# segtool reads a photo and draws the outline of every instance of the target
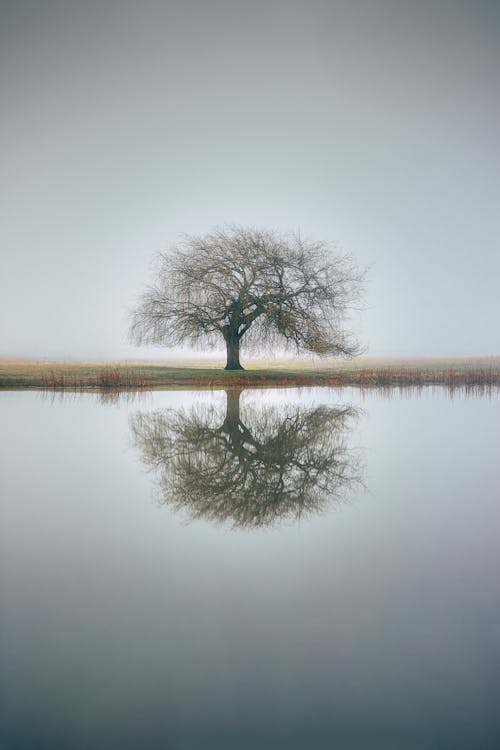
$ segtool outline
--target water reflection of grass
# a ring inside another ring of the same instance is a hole
[[[293,386],[320,386],[394,389],[405,388],[411,389],[429,386],[445,386],[449,389],[461,388],[497,390],[500,386],[500,356],[491,358],[394,360],[386,359],[360,359],[348,362],[326,361],[256,361],[248,363],[243,371],[232,372],[224,371],[220,362],[180,362],[74,363],[6,359],[0,360],[0,388],[33,388],[71,390],[87,389],[110,390],[144,390],[158,388],[207,388]]]

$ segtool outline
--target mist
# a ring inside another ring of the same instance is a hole
[[[353,253],[361,266],[369,266],[365,311],[355,314],[354,326],[371,356],[500,354],[499,235],[499,56],[500,6],[495,1],[309,0],[175,2],[114,0],[100,2],[3,0],[0,4],[0,85],[5,106],[1,123],[3,163],[0,187],[0,356],[133,358],[183,355],[185,350],[139,349],[127,343],[127,314],[150,277],[152,254],[170,246],[181,233],[201,233],[227,222],[297,231]]]

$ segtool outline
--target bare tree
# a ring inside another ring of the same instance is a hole
[[[292,405],[240,407],[240,390],[228,390],[226,409],[200,405],[188,411],[180,409],[151,412],[138,412],[131,417],[130,423],[134,442],[145,464],[157,474],[160,502],[187,514],[192,519],[202,519],[217,523],[229,523],[237,529],[277,525],[285,521],[297,520],[325,509],[332,503],[339,503],[362,484],[362,464],[359,452],[348,446],[348,438],[359,411],[350,405],[306,408]]]
[[[349,255],[332,255],[326,243],[306,240],[298,234],[283,235],[273,231],[233,226],[226,229],[216,229],[203,236],[184,236],[176,246],[157,256],[155,282],[147,287],[131,316],[130,337],[135,344],[158,344],[173,346],[184,343],[214,347],[223,339],[226,343],[228,370],[242,369],[239,356],[241,339],[250,350],[266,351],[278,346],[321,355],[353,356],[359,352],[358,344],[345,327],[348,312],[359,299],[363,276]]]

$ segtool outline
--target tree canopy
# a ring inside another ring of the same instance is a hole
[[[325,356],[352,356],[360,352],[358,343],[345,326],[349,311],[360,298],[363,276],[349,254],[333,254],[326,243],[303,239],[300,234],[281,234],[275,231],[234,226],[224,229],[216,229],[203,236],[185,236],[167,252],[159,253],[156,259],[154,282],[145,289],[131,316],[130,336],[134,343],[173,346],[185,343],[195,346],[215,347],[225,340],[227,352],[227,369],[242,369],[239,356],[241,339],[250,351],[268,351],[278,347]]]

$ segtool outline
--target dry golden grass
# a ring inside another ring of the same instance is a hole
[[[349,361],[327,360],[299,360],[257,359],[246,362],[244,371],[231,372],[225,371],[221,360],[185,360],[106,362],[63,362],[14,358],[0,359],[0,388],[34,388],[62,390],[96,389],[101,390],[137,390],[180,387],[211,388],[279,386],[329,386],[333,387],[354,386],[364,388],[408,388],[441,385],[451,388],[485,388],[496,389],[500,387],[500,357],[478,357],[466,359],[442,358],[387,359],[362,358]]]

